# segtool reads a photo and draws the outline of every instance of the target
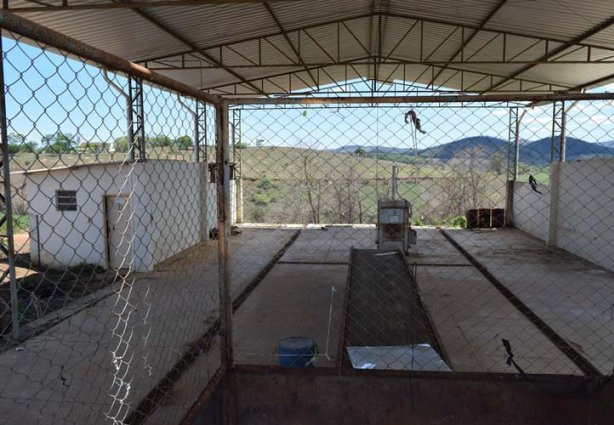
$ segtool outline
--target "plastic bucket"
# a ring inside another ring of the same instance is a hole
[[[317,346],[314,340],[310,338],[300,337],[290,337],[279,342],[277,350],[279,365],[283,367],[293,367],[297,368],[312,367],[314,366],[314,358],[318,351]]]

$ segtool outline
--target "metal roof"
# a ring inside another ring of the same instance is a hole
[[[24,0],[9,0],[9,8],[26,18],[118,56],[144,65],[162,74],[213,94],[234,95],[282,94],[298,90],[316,91],[328,84],[353,79],[388,81],[403,80],[420,83],[431,88],[481,92],[553,91],[575,91],[614,80],[614,2],[610,0],[398,0],[229,0],[224,4],[219,0],[175,0],[162,3],[150,0],[157,7],[144,7],[148,2],[120,0],[67,0],[63,2],[35,3]]]

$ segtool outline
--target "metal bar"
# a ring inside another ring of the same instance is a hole
[[[596,367],[573,347],[525,304],[502,283],[483,265],[467,251],[448,233],[444,229],[440,229],[441,234],[470,262],[474,265],[483,276],[521,313],[534,325],[587,376],[592,376],[601,377],[602,375]]]
[[[355,255],[355,250],[353,246],[350,249],[350,253],[347,273],[346,284],[343,297],[342,316],[340,321],[339,340],[337,351],[336,367],[339,373],[341,373],[345,367],[346,360],[345,355],[345,344],[347,336],[348,314],[349,302],[351,294],[350,290],[351,282],[353,260]]]
[[[490,20],[505,4],[508,0],[500,0],[499,2],[489,13],[481,22],[477,30],[476,28],[466,41],[464,38],[464,27],[463,30],[463,37],[461,41],[461,46],[450,56],[449,63],[460,54],[463,55],[465,49],[471,42],[480,31],[484,29],[485,26]],[[433,85],[435,81],[441,74],[447,68],[448,64],[446,64],[439,71],[432,80],[429,85]]]
[[[562,109],[561,116],[560,136],[559,155],[559,162],[566,162],[566,152],[567,148],[566,137],[566,123],[567,111],[565,107],[565,101],[562,101],[561,104]]]
[[[139,9],[131,9],[132,11],[171,36],[187,46],[194,52],[196,52],[208,61],[218,65],[223,66],[223,64],[210,55],[176,31],[169,28],[158,19],[152,16],[148,13]],[[264,94],[263,91],[248,81],[242,76],[229,68],[225,67],[224,70],[232,76],[248,86],[258,93]],[[122,3],[124,0],[111,0],[117,3]]]
[[[299,52],[290,39],[287,33],[284,29],[281,23],[269,4],[268,2],[263,2],[263,4],[266,9],[271,17],[274,21],[276,25],[279,29],[290,47],[296,56],[299,62],[303,67],[313,81],[316,87],[318,86],[317,80],[315,79],[306,65]],[[300,48],[300,37],[299,39],[299,50]],[[300,31],[298,33],[300,36]]]
[[[299,104],[313,105],[318,104],[364,104],[368,103],[387,104],[418,103],[447,103],[462,102],[466,103],[481,102],[538,102],[542,101],[577,100],[614,100],[614,93],[571,93],[537,94],[521,93],[523,94],[493,94],[477,95],[453,94],[422,96],[355,97],[323,98],[307,98],[303,97],[289,98],[250,98],[230,99],[226,101],[231,105],[241,105],[258,104],[262,105]]]
[[[507,170],[506,193],[505,216],[505,226],[513,226],[513,215],[514,196],[515,182],[517,181],[519,170],[519,156],[520,152],[519,137],[519,124],[518,107],[513,107],[509,109],[509,120],[508,127],[509,131],[508,138],[508,153]]]
[[[265,1],[273,2],[278,1],[299,1],[297,0],[163,0],[141,1],[130,1],[122,3],[94,2],[83,4],[71,4],[67,1],[63,0],[61,5],[22,6],[11,8],[9,4],[4,4],[3,9],[18,13],[51,12],[63,11],[113,9],[127,9],[161,7],[173,7],[207,5],[236,4],[257,3],[261,3]]]
[[[97,63],[111,70],[123,72],[188,96],[214,104],[219,103],[219,97],[204,93],[190,86],[151,71],[146,68],[93,47],[7,11],[0,11],[0,27],[7,30],[57,48],[80,57]]]
[[[217,177],[216,181],[217,187],[218,271],[220,324],[220,358],[221,368],[224,372],[223,385],[223,424],[234,424],[234,398],[230,373],[233,363],[232,312],[232,299],[230,290],[231,280],[229,243],[230,233],[230,186],[229,141],[229,110],[227,102],[222,102],[216,106],[216,118],[217,132],[216,149]]]
[[[455,22],[387,12],[377,12],[384,17],[393,17],[410,21],[412,26],[418,23],[421,25],[421,40],[423,39],[424,23],[432,23],[464,28],[466,30],[479,30],[490,33],[503,35],[505,39],[509,35],[537,40],[537,43],[547,40],[551,42],[562,43],[566,43],[570,40],[549,37],[545,38],[512,31],[504,31],[482,28],[477,25],[463,24],[461,25]],[[309,29],[325,27],[335,24],[340,32],[341,25],[345,26],[350,34],[355,37],[355,35],[344,23],[372,17],[372,13],[363,13],[349,17],[327,21],[315,24],[306,25],[286,32],[288,34]],[[269,37],[273,37],[283,35],[282,31],[275,31],[264,35],[249,37],[227,43],[215,44],[201,47],[204,50],[211,50],[219,48],[220,46],[233,45],[260,41]],[[194,52],[194,50],[185,50],[175,53],[155,56],[142,59],[139,63],[162,60]],[[602,49],[609,51],[614,51],[613,47],[609,46],[583,42],[584,43],[575,43],[579,46]],[[367,53],[369,51],[358,39],[357,41]],[[422,54],[419,59],[424,59]],[[420,42],[420,48],[422,48],[422,42]],[[504,47],[508,44],[504,42]]]
[[[2,155],[2,162],[0,166],[2,168],[3,188],[4,194],[3,207],[4,218],[6,222],[7,253],[9,276],[11,314],[12,336],[13,340],[19,340],[20,336],[19,314],[18,289],[16,280],[14,236],[12,206],[10,167],[10,159],[8,145],[8,131],[6,103],[6,89],[4,77],[4,50],[2,40],[0,36],[0,131]]]
[[[296,74],[298,72],[303,72],[301,71],[292,71],[290,72],[285,72],[278,74],[266,76],[267,79],[283,76]],[[210,90],[227,87],[234,85],[236,83],[228,83],[224,84],[203,88],[207,90]],[[482,74],[478,72],[472,71],[464,71],[472,74],[493,76],[502,78],[506,78],[506,75],[491,74]],[[427,67],[415,80],[418,81],[431,67]],[[530,83],[539,84],[547,84],[542,81],[524,80]],[[456,71],[461,71],[461,69],[449,66],[448,69]],[[355,65],[351,62],[347,63],[342,66],[349,66],[353,67]],[[336,65],[326,64],[320,68],[326,67],[337,66],[341,65]],[[355,68],[354,69],[358,78],[362,78]],[[258,81],[263,78],[256,78],[250,81]],[[562,85],[559,85],[568,89],[572,88]],[[357,59],[357,61],[363,60],[366,58],[360,58],[362,59]],[[312,67],[311,71],[319,67]],[[306,82],[305,86],[309,86]],[[516,92],[519,90],[514,90],[512,91]],[[522,81],[521,79],[516,81]],[[272,93],[266,93],[270,95]]]
[[[129,155],[128,153],[129,160],[135,160],[141,162],[146,161],[146,145],[145,130],[144,107],[143,85],[141,79],[129,76],[129,91],[130,103],[129,122],[131,126],[129,133]]]
[[[567,49],[573,46],[581,43],[585,40],[606,29],[614,24],[614,16],[611,16],[592,28],[584,32],[578,36],[564,43],[551,51],[547,51],[541,58],[543,60],[547,60],[561,53]],[[515,78],[536,66],[537,65],[527,65],[516,71],[509,76],[508,79],[502,81],[490,87],[487,91],[492,91],[503,84],[510,79]]]
[[[543,64],[556,65],[587,64],[587,62],[576,60],[549,62],[528,60],[508,61],[505,62],[496,60],[456,61],[442,61],[438,60],[421,62],[417,60],[389,60],[385,61],[377,62],[381,65],[419,65],[441,67],[449,68],[449,65],[507,65],[511,64],[522,65],[536,65]],[[176,65],[172,63],[152,61],[148,63],[157,64],[146,68],[152,71],[185,70],[207,70],[233,68],[234,69],[257,69],[262,67],[273,68],[286,68],[294,66],[298,67],[301,64],[293,63],[276,63],[259,65],[257,64],[237,64],[211,65],[198,66],[196,65]],[[322,67],[340,65],[372,65],[377,61],[373,60],[368,61],[357,59],[334,62],[321,62],[321,61],[305,63],[305,66],[312,67]],[[605,64],[614,64],[614,56],[610,59],[606,60],[595,61],[592,63]],[[480,72],[469,69],[462,69],[465,71],[481,74]]]

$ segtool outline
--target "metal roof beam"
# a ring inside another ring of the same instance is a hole
[[[266,9],[284,37],[290,47],[296,56],[299,62],[303,67],[309,76],[313,81],[316,87],[318,86],[318,82],[311,73],[302,58],[299,52],[290,39],[287,32],[284,29],[281,23],[268,2],[264,2],[263,4]],[[299,47],[300,45],[300,38],[299,40]]]
[[[556,38],[548,38],[533,36],[526,34],[482,28],[478,26],[466,25],[460,25],[456,23],[405,15],[386,12],[379,12],[384,18],[389,17],[393,17],[407,20],[412,22],[409,29],[413,29],[419,22],[421,25],[432,23],[446,25],[466,31],[483,31],[504,36],[515,36],[532,39],[536,40],[536,44],[541,42],[566,43],[570,41]],[[310,29],[324,27],[336,24],[341,24],[354,38],[355,35],[345,23],[356,20],[370,18],[374,14],[368,13],[353,16],[300,27],[291,29],[284,32],[280,31],[273,32],[265,35],[252,37],[247,38],[230,42],[200,47],[201,51],[224,48],[230,46],[262,40],[278,36],[286,36],[290,33],[303,31]],[[150,62],[171,58],[185,54],[193,53],[194,49],[147,58],[139,61],[139,63]],[[614,48],[583,42],[585,43],[573,43],[580,47],[600,49],[614,52]],[[357,40],[367,53],[370,50],[359,40]],[[411,31],[407,31],[404,37],[403,36],[399,42],[403,41]]]
[[[365,60],[370,58],[368,57],[364,57],[362,58],[358,58],[353,62],[348,62],[341,64],[326,64],[308,67],[311,72],[320,69],[338,66],[351,67],[359,78],[367,82],[354,67],[356,65],[365,65]],[[573,90],[573,87],[562,84],[552,84],[549,82],[536,80],[532,80],[516,78],[510,84],[514,81],[543,85],[548,85],[549,91],[553,91],[551,87],[555,86],[564,88],[566,90]],[[472,74],[494,78],[507,78],[507,75],[495,74],[488,74],[449,66],[448,69],[458,72],[463,72],[466,74]],[[302,69],[298,69],[296,70],[252,79],[249,81],[260,81],[266,79],[276,78],[289,75],[293,75],[305,71]],[[425,67],[424,71],[418,76],[418,80],[430,70],[433,75],[435,70],[442,67],[433,65]],[[212,90],[233,85],[233,82],[222,84],[216,84],[216,85],[203,88],[203,90]],[[466,91],[468,87],[460,87],[459,91]],[[475,86],[475,82],[471,86]]]
[[[554,62],[525,60],[513,61],[479,60],[467,62],[430,61],[426,61],[398,59],[390,59],[378,62],[381,65],[417,65],[432,66],[449,69],[452,66],[460,67],[464,65],[500,65],[505,64],[528,65],[551,64],[567,65],[572,64],[614,64],[614,57],[609,59],[590,62],[576,60],[558,61]],[[200,70],[223,69],[257,69],[262,67],[271,68],[288,68],[300,66],[304,68],[302,64],[288,63],[274,63],[262,65],[250,63],[248,64],[234,64],[214,65],[210,64],[196,65],[189,64],[190,60],[178,60],[174,61],[164,61],[148,63],[147,68],[153,71],[176,70]],[[349,64],[370,66],[374,63],[372,59],[368,58],[360,62],[352,60],[331,61],[327,62],[320,61],[304,63],[305,66],[312,67],[328,66]],[[464,71],[481,73],[468,68]],[[192,62],[198,62],[193,59]]]
[[[487,24],[498,11],[506,4],[507,0],[500,0],[497,4],[481,22],[477,29],[474,29],[471,35],[464,41],[464,29],[462,32],[462,36],[461,45],[450,58],[448,62],[452,62],[460,53],[461,57],[461,61],[462,61],[464,54],[465,49],[471,42],[480,31],[484,29]],[[435,76],[428,85],[432,86],[439,76],[448,68],[446,64]]]
[[[137,9],[131,9],[137,14],[152,24],[181,42],[203,57],[208,61],[214,64],[221,65],[224,70],[228,73],[253,89],[256,93],[265,94],[261,89],[252,84],[239,74],[233,70],[223,66],[222,64],[192,42],[175,31],[170,29],[157,19],[145,11]],[[111,0],[120,4],[123,0]]]
[[[569,48],[579,44],[598,33],[606,29],[614,24],[614,16],[611,16],[592,28],[584,32],[578,36],[547,53],[542,56],[539,60],[547,61],[551,58],[563,52]],[[538,65],[532,64],[531,65],[527,65],[512,74],[506,79],[490,87],[488,91],[494,90],[504,84],[509,80],[517,77],[527,71]]]
[[[4,0],[1,8],[16,13],[29,13],[54,12],[84,10],[123,9],[133,9],[159,7],[179,7],[184,6],[207,5],[239,4],[284,1],[300,1],[298,0],[162,0],[140,1],[126,1],[121,3],[104,1],[99,2],[83,3],[73,2],[69,0],[63,0],[61,5],[49,4],[38,1],[26,0],[30,3],[36,4],[36,6],[24,6],[10,7],[11,0]]]

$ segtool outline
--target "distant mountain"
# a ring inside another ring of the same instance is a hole
[[[614,156],[614,148],[608,147],[601,143],[591,143],[572,137],[567,137],[566,141],[567,145],[567,150],[566,159],[569,161],[599,157],[610,157]],[[520,151],[520,162],[533,165],[546,165],[550,162],[551,150],[551,138],[547,137],[521,146]],[[560,136],[555,139],[555,158],[558,157],[558,151],[560,140]]]
[[[424,149],[418,152],[418,156],[439,159],[443,161],[448,161],[464,151],[486,157],[490,156],[498,151],[504,151],[507,146],[506,140],[488,136],[476,136],[461,139],[445,144]]]
[[[414,153],[414,149],[404,148],[400,148],[381,146],[372,146],[350,145],[345,145],[343,146],[332,150],[332,152],[347,153],[355,153],[358,149],[362,149],[365,153],[370,155],[375,154],[393,154],[402,155]]]
[[[418,151],[418,157],[425,159],[437,159],[441,161],[448,161],[465,151],[479,156],[483,159],[487,158],[498,152],[507,155],[508,141],[499,138],[487,136],[476,136],[461,139],[448,143],[424,149]],[[591,143],[572,137],[567,137],[567,161],[600,157],[614,157],[614,141],[599,143]],[[536,141],[522,140],[520,147],[520,163],[543,166],[550,162],[551,150],[551,138],[547,137]],[[333,150],[335,152],[353,153],[361,148],[368,156],[414,155],[414,149],[401,148],[351,145],[347,145]],[[558,157],[559,137],[555,141],[555,157]]]

